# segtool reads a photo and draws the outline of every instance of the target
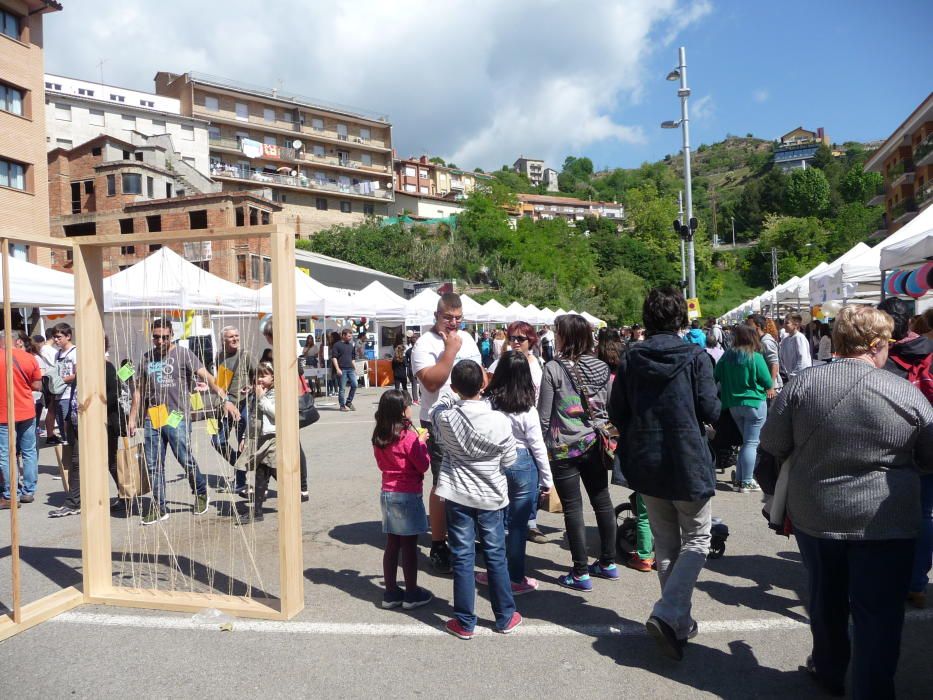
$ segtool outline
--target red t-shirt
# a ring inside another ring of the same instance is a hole
[[[377,464],[382,473],[382,490],[389,492],[412,493],[421,493],[423,488],[423,476],[430,466],[430,460],[427,445],[420,440],[418,434],[413,430],[406,430],[401,435],[399,440],[386,448],[374,447],[374,452]]]
[[[15,360],[12,366],[14,397],[14,418],[16,422],[32,419],[36,417],[35,405],[33,399],[32,381],[41,381],[42,374],[37,362],[31,354],[13,347],[13,356]],[[7,410],[6,371],[6,355],[0,347],[0,423],[6,423],[8,419]]]

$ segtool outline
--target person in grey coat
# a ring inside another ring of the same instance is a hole
[[[850,658],[849,616],[854,622],[853,698],[893,698],[904,611],[920,518],[920,472],[933,472],[933,409],[922,393],[908,382],[884,370],[893,323],[886,313],[869,307],[851,306],[843,308],[834,324],[833,343],[840,360],[806,370],[792,379],[775,401],[761,435],[761,448],[783,462],[787,474],[786,513],[792,524],[808,576],[810,624],[814,647],[806,668],[824,690],[840,696]]]

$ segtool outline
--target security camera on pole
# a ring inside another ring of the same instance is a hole
[[[677,228],[687,243],[688,263],[688,291],[690,299],[696,297],[694,233],[697,227],[697,222],[693,216],[688,114],[688,100],[690,93],[687,83],[685,48],[680,46],[679,53],[679,65],[667,75],[667,80],[672,81],[680,80],[680,87],[677,93],[681,100],[681,119],[677,121],[664,121],[660,127],[671,129],[681,127],[683,138],[684,172],[684,187],[686,199],[686,219],[690,227],[677,222]]]

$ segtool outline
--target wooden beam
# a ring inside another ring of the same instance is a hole
[[[297,359],[292,338],[295,325],[296,311],[294,235],[282,229],[271,233],[270,242],[273,275],[272,316],[274,324],[273,347],[273,360],[275,369],[276,461],[278,492],[280,591],[282,617],[289,619],[298,613],[304,606],[303,550],[302,546],[298,419],[297,410]]]
[[[276,231],[282,225],[278,224],[245,227],[192,229],[166,231],[155,233],[117,234],[75,236],[68,239],[76,247],[103,247],[194,242],[209,240],[215,241],[249,238],[263,238]]]
[[[74,587],[68,587],[41,599],[23,606],[20,622],[15,622],[8,616],[0,616],[0,641],[1,641],[52,618],[61,613],[79,606],[84,603],[84,595],[82,591]]]
[[[265,598],[252,598],[211,593],[116,587],[112,587],[110,591],[89,595],[86,601],[90,604],[99,604],[125,607],[182,612],[197,612],[206,608],[215,608],[239,617],[275,620],[284,618],[279,608],[280,600]]]
[[[0,243],[0,256],[2,256],[2,269],[3,281],[2,285],[3,299],[4,342],[5,374],[4,378],[6,398],[7,421],[5,426],[8,438],[8,447],[7,454],[10,496],[10,514],[13,622],[19,624],[21,620],[21,604],[18,511],[19,504],[18,493],[18,469],[16,457],[16,420],[14,406],[14,389],[13,374],[15,365],[13,359],[13,330],[10,285],[9,257],[10,253],[10,241],[4,237]]]
[[[103,249],[94,247],[75,246],[74,253],[76,343],[80,349],[80,381],[78,385],[78,446],[81,471],[80,487],[82,534],[82,552],[84,591],[88,596],[112,587],[112,567],[108,472],[106,371],[104,352]]]
[[[44,234],[36,234],[23,231],[18,231],[14,232],[4,232],[3,237],[12,244],[31,245],[43,247],[58,248],[70,248],[72,244],[70,239],[62,238]]]

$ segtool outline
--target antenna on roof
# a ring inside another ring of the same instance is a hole
[[[102,87],[104,83],[103,74],[103,66],[107,59],[101,58],[97,64],[99,71],[100,80],[100,84]]]

